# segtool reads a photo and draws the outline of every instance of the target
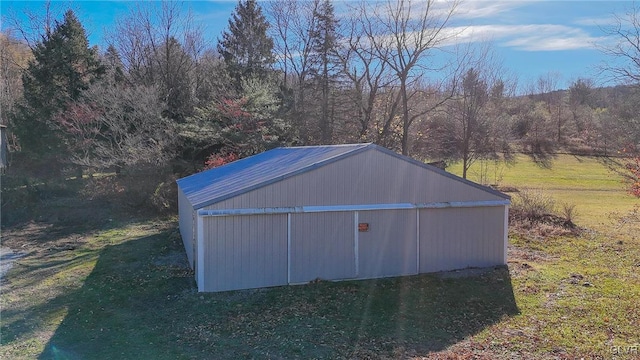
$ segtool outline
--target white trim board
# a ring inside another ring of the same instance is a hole
[[[379,204],[349,205],[306,206],[284,207],[251,208],[229,209],[206,210],[202,209],[197,211],[198,217],[213,216],[231,216],[254,215],[284,214],[301,213],[335,212],[356,211],[392,210],[411,209],[429,209],[452,208],[485,207],[502,206],[510,206],[510,200],[489,200],[487,201],[438,202],[426,203],[401,203]]]

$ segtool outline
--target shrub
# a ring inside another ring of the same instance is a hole
[[[555,200],[540,190],[522,189],[513,200],[512,208],[514,212],[518,212],[527,218],[532,219],[537,219],[547,214],[551,214],[554,212]]]
[[[511,210],[509,214],[509,220],[512,231],[528,238],[542,239],[551,236],[577,235],[582,230],[572,222],[575,213],[575,204],[561,203],[561,207],[559,215],[554,212],[555,208],[555,203],[554,199],[540,190],[534,190],[526,189],[521,191],[513,198]]]
[[[561,213],[560,215],[564,218],[567,223],[571,223],[572,225],[576,212],[575,210],[576,204],[564,203],[565,202],[561,203],[561,210],[560,208]]]
[[[174,175],[167,169],[150,166],[139,166],[135,168],[129,168],[117,175],[92,178],[85,190],[85,195],[92,199],[104,199],[113,205],[131,210],[163,214],[175,213],[177,209],[177,189]]]
[[[172,175],[168,175],[165,180],[159,183],[156,187],[151,197],[151,203],[153,210],[161,214],[172,213],[177,211],[177,192],[176,177]]]

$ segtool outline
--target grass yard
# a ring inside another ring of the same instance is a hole
[[[106,220],[87,224],[58,223],[50,221],[31,222],[2,230],[3,245],[27,253],[15,263],[3,283],[1,297],[0,359],[130,359],[345,358],[531,359],[582,358],[640,359],[640,224],[624,220],[640,201],[625,194],[619,180],[593,159],[560,156],[551,168],[541,168],[522,157],[515,166],[503,168],[500,185],[542,189],[557,200],[576,204],[576,224],[587,229],[579,236],[565,236],[540,239],[513,234],[510,238],[509,268],[496,268],[470,276],[465,272],[352,282],[321,282],[307,285],[211,294],[197,294],[192,272],[188,267],[174,219],[108,220],[107,214],[99,213]]]
[[[576,205],[577,216],[575,221],[578,225],[601,229],[606,233],[612,224],[611,219],[612,214],[621,215],[628,212],[635,206],[640,204],[639,200],[626,193],[624,185],[619,176],[613,173],[596,158],[567,155],[559,155],[549,168],[539,166],[533,162],[525,155],[519,154],[514,165],[503,165],[496,166],[491,162],[483,166],[477,162],[469,171],[469,179],[478,182],[522,189],[531,189],[540,190],[552,197],[559,206],[562,202]],[[448,170],[458,175],[462,174],[461,163],[452,165]]]

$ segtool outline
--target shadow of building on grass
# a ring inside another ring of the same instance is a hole
[[[56,306],[65,308],[66,314],[39,359],[93,359],[259,358],[361,358],[423,356],[445,349],[518,312],[507,267],[494,268],[475,276],[449,278],[433,274],[363,281],[321,282],[306,285],[216,293],[197,293],[192,271],[188,267],[180,239],[173,230],[156,235],[134,239],[103,249],[93,270],[81,288],[54,299]]]
[[[66,309],[66,315],[41,354],[39,359],[92,359],[157,358],[158,347],[163,348],[161,344],[156,345],[171,329],[171,323],[164,323],[162,315],[175,311],[175,317],[179,316],[178,312],[187,310],[172,307],[172,300],[175,295],[183,292],[192,293],[194,288],[193,273],[189,268],[181,244],[176,239],[175,230],[168,230],[158,234],[132,239],[117,245],[106,246],[100,252],[97,262],[81,288],[54,299],[55,304]],[[163,358],[178,357],[179,351],[160,352]]]

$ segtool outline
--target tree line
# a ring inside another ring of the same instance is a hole
[[[631,47],[635,35],[623,32],[634,28],[637,10],[618,18],[620,26],[607,29],[620,42],[602,50],[632,66],[604,69],[616,76],[620,86],[600,88],[588,76],[574,80],[568,89],[559,89],[560,74],[546,73],[517,93],[517,79],[508,77],[488,45],[472,46],[454,45],[457,34],[450,25],[458,10],[459,2],[421,1],[348,2],[338,16],[331,0],[275,0],[261,4],[253,0],[240,0],[214,47],[188,11],[176,2],[136,3],[107,36],[108,48],[90,47],[84,27],[71,9],[58,19],[46,8],[44,25],[35,37],[18,26],[1,34],[0,67],[2,84],[0,121],[8,125],[13,152],[34,165],[41,164],[51,173],[114,171],[125,172],[144,167],[163,167],[182,175],[245,157],[279,146],[372,142],[425,161],[463,162],[463,178],[474,162],[511,162],[516,152],[525,152],[544,165],[558,152],[608,156],[637,153],[640,136],[639,103],[637,99],[638,49]]]

